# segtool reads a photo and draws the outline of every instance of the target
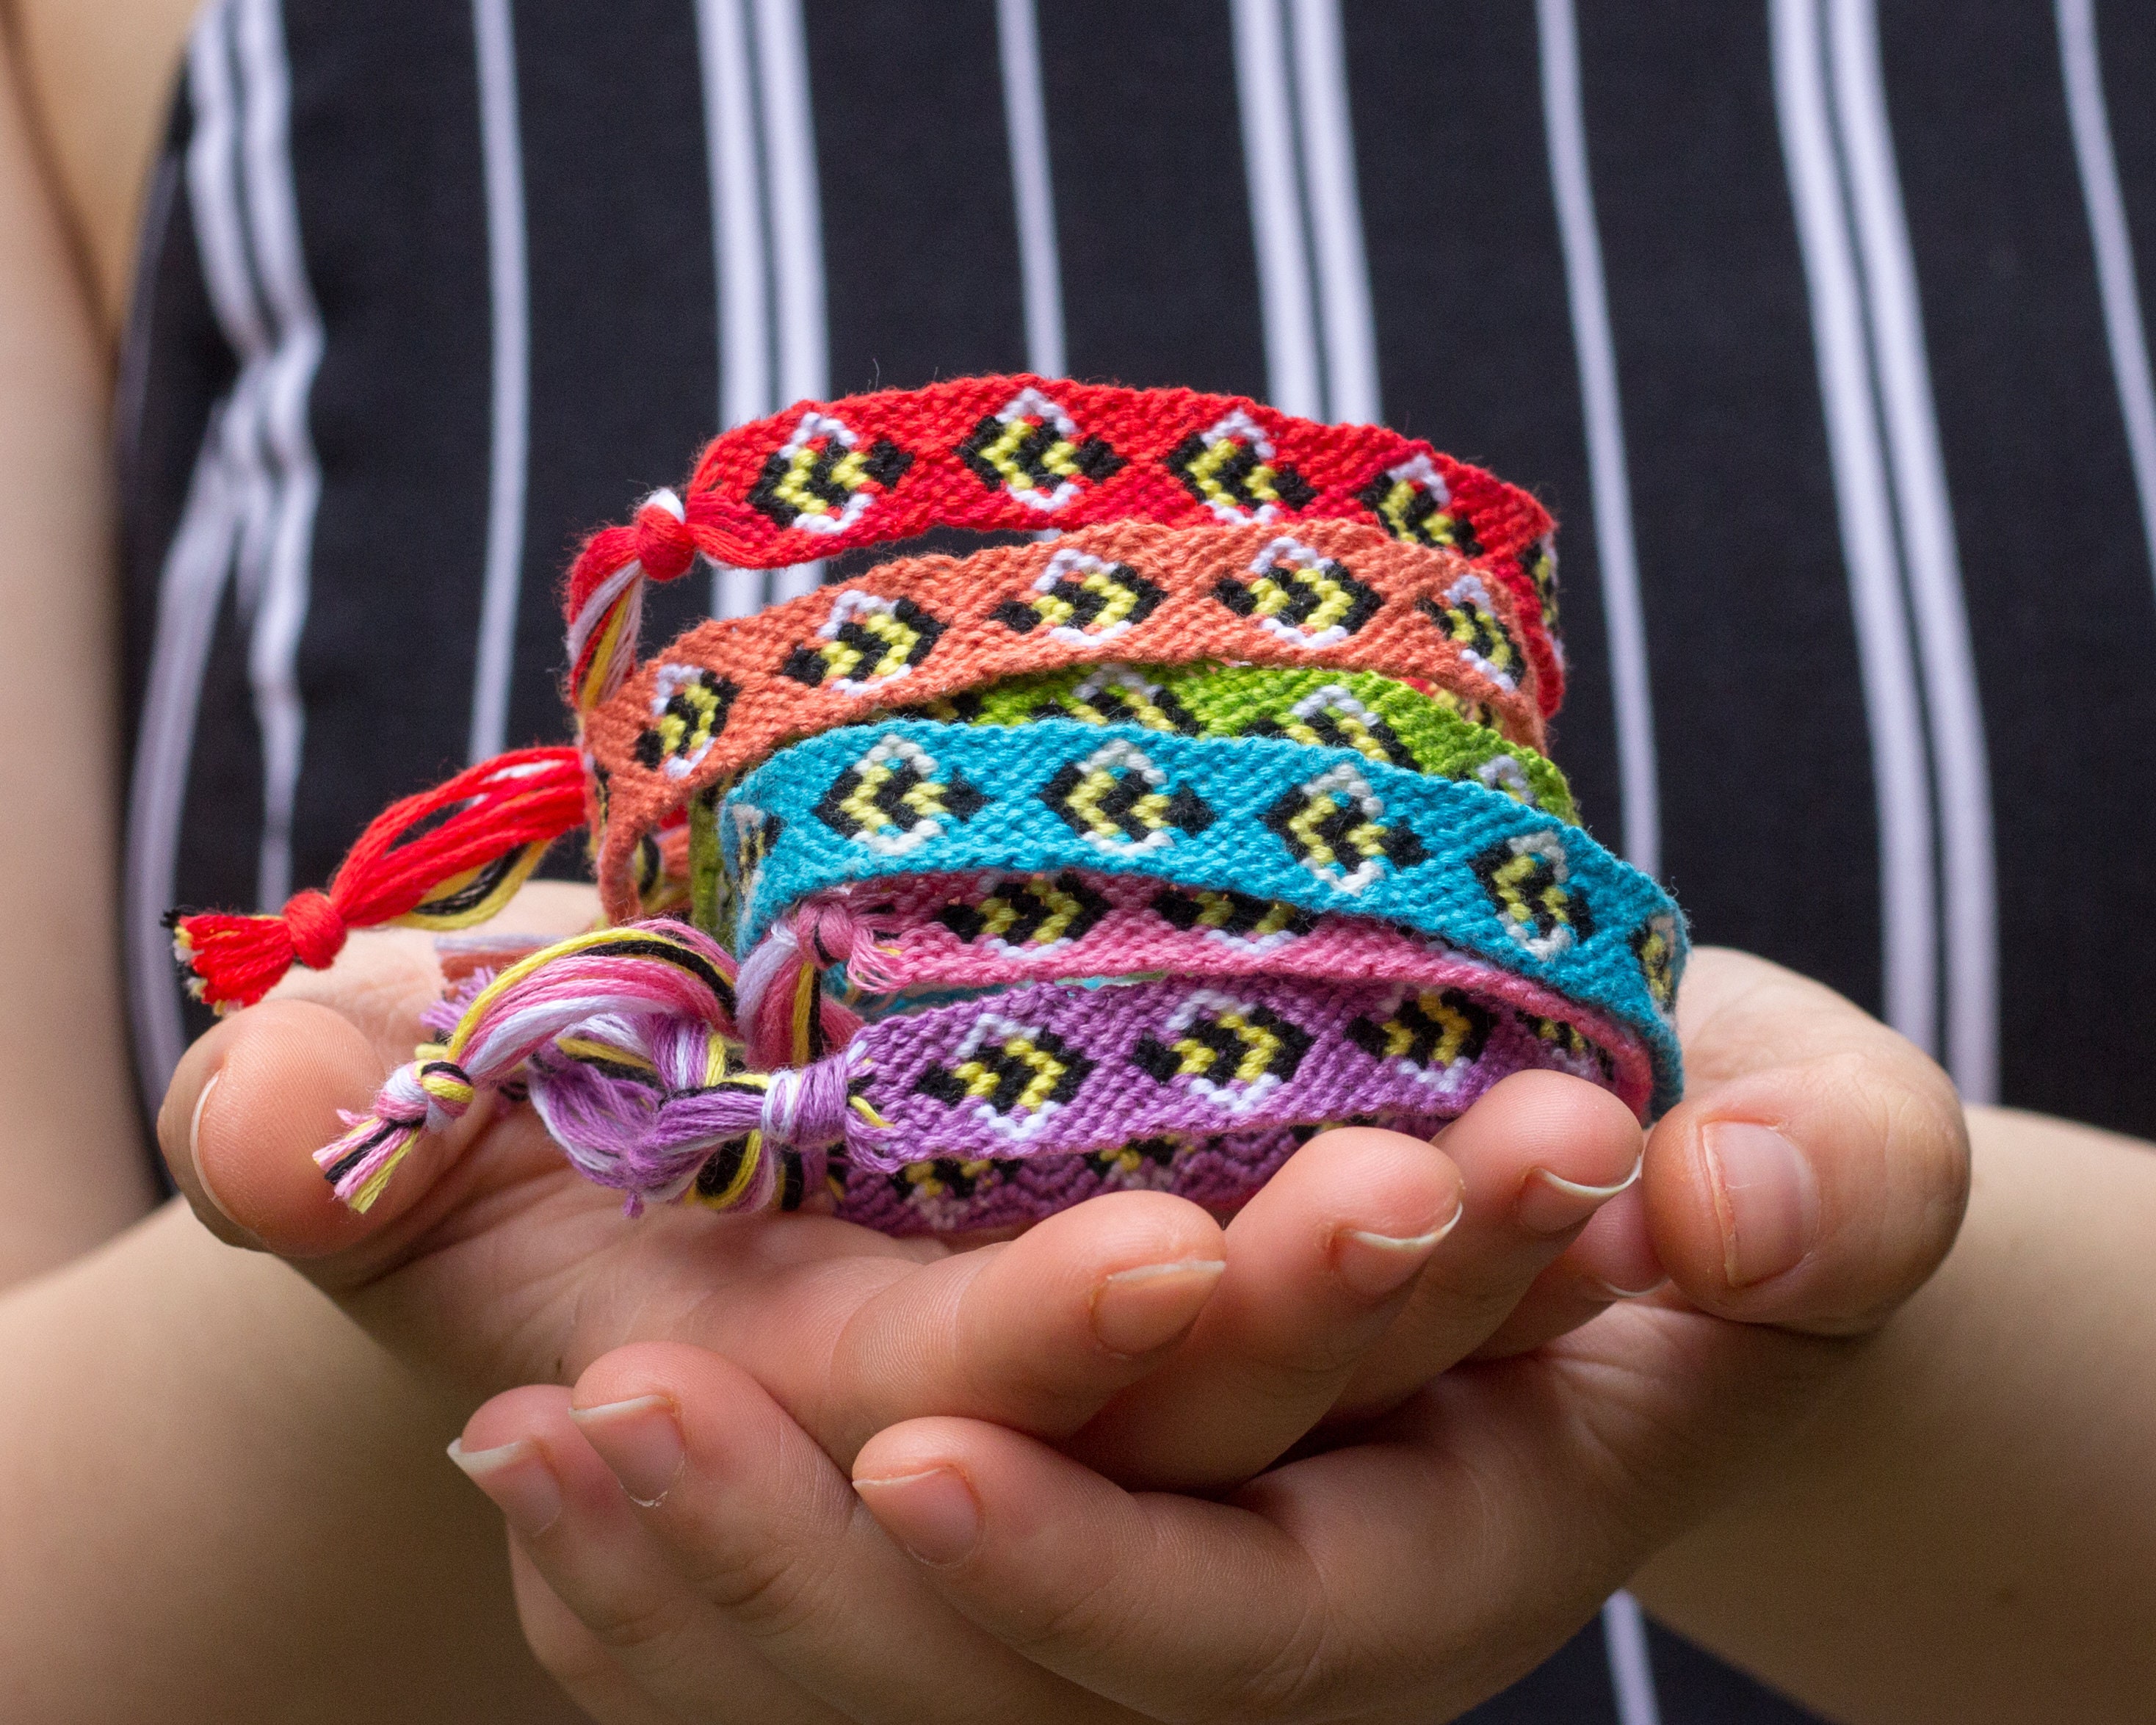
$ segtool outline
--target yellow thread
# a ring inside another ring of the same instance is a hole
[[[819,979],[816,968],[804,964],[797,973],[793,1013],[792,1034],[794,1060],[798,1064],[804,1064],[812,1057],[814,1019]]]

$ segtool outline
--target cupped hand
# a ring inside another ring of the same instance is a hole
[[[732,1697],[755,1694],[759,1719],[1424,1720],[1452,1716],[1532,1667],[1658,1548],[1703,1517],[1830,1403],[1835,1378],[1946,1254],[1967,1196],[1967,1141],[1952,1086],[1922,1054],[1829,991],[1754,958],[1713,951],[1697,955],[1681,1009],[1693,1091],[1650,1137],[1639,1205],[1670,1284],[1613,1308],[1568,1253],[1460,1366],[1378,1420],[1216,1500],[1127,1490],[1052,1445],[978,1418],[917,1418],[876,1435],[843,1472],[759,1386],[725,1361],[684,1346],[632,1346],[597,1361],[573,1388],[515,1391],[480,1410],[465,1432],[465,1465],[510,1515],[526,1630],[540,1657],[601,1720],[733,1718]],[[1439,1325],[1447,1302],[1433,1265],[1404,1323]]]
[[[667,1206],[627,1220],[617,1196],[576,1176],[527,1108],[474,1112],[415,1148],[375,1207],[362,1216],[336,1203],[311,1158],[419,1040],[418,1015],[442,986],[431,942],[395,933],[354,937],[331,973],[295,976],[269,1001],[220,1024],[182,1060],[160,1116],[160,1136],[177,1180],[205,1222],[230,1241],[289,1256],[395,1352],[470,1404],[509,1384],[569,1382],[606,1351],[636,1341],[686,1341],[733,1360],[841,1463],[880,1428],[921,1414],[967,1415],[1053,1441],[1126,1482],[1214,1486],[1248,1478],[1288,1448],[1381,1359],[1377,1398],[1395,1399],[1547,1300],[1529,1291],[1562,1256],[1609,1259],[1581,1229],[1638,1164],[1640,1132],[1621,1106],[1593,1086],[1553,1074],[1522,1074],[1496,1089],[1434,1146],[1369,1130],[1324,1134],[1306,1147],[1226,1230],[1194,1204],[1161,1193],[1113,1194],[1049,1219],[1016,1239],[973,1246],[890,1239],[822,1215],[730,1216]],[[526,893],[504,922],[537,934],[566,933],[588,922],[588,897],[561,887]],[[1415,1291],[1440,1277],[1448,1298],[1432,1308]]]

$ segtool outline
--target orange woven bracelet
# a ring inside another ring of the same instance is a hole
[[[1050,542],[892,561],[859,578],[748,617],[700,624],[645,665],[586,721],[585,742],[597,768],[599,886],[608,914],[619,921],[638,912],[634,859],[640,839],[705,787],[730,780],[788,742],[870,715],[1030,673],[1110,660],[1170,665],[1204,659],[1265,665],[1334,665],[1426,680],[1485,706],[1510,740],[1538,752],[1544,746],[1542,708],[1512,598],[1458,554],[1394,540],[1375,527],[1337,521],[1275,526],[1172,528],[1135,522],[1071,533]]]
[[[1378,426],[1324,426],[1242,398],[1002,375],[793,405],[774,417],[730,429],[707,446],[685,496],[655,493],[629,525],[602,530],[584,546],[569,574],[565,596],[572,702],[587,712],[609,696],[633,664],[643,581],[679,578],[701,554],[735,567],[773,567],[814,561],[853,547],[891,543],[941,525],[988,531],[1067,529],[1122,521],[1300,527],[1326,519],[1372,524],[1404,542],[1460,552],[1516,599],[1520,644],[1535,670],[1544,716],[1558,710],[1563,680],[1556,638],[1551,517],[1528,494],[1416,440]]]

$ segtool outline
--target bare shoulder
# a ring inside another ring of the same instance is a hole
[[[37,134],[45,167],[88,274],[100,325],[110,340],[126,315],[141,200],[155,156],[187,29],[200,0],[0,0],[29,124]]]

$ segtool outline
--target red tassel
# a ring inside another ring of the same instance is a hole
[[[221,1010],[259,1001],[295,963],[316,970],[330,966],[350,929],[398,922],[448,929],[485,920],[505,905],[555,839],[584,822],[584,768],[577,749],[554,747],[515,751],[469,768],[440,786],[398,801],[368,825],[339,867],[326,894],[309,890],[293,896],[278,915],[174,914],[175,950],[197,998]]]

